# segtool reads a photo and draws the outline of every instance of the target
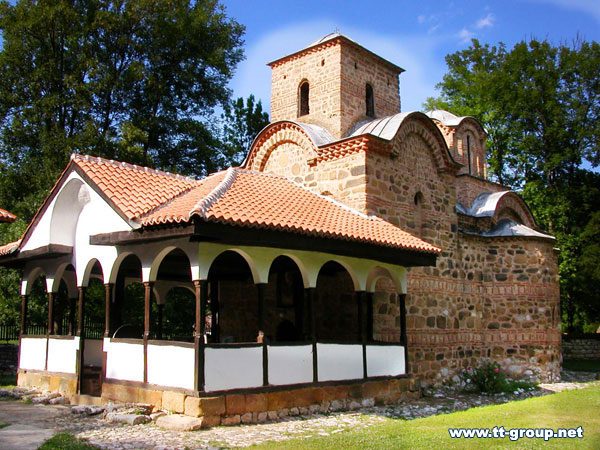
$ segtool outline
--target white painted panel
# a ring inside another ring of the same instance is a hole
[[[143,382],[144,364],[144,359],[143,344],[116,342],[111,341],[108,346],[107,351],[107,363],[106,374],[107,378],[122,380],[135,381]]]
[[[19,369],[41,370],[45,370],[46,350],[46,345],[47,341],[46,338],[29,338],[23,337],[21,341]]]
[[[393,376],[405,374],[405,360],[404,347],[399,345],[395,346],[367,345],[366,351],[367,357],[367,373],[369,377],[382,376]]]
[[[312,351],[312,345],[304,345],[300,346],[268,346],[268,362],[269,384],[276,385],[281,385],[313,382],[313,376]]]
[[[205,391],[211,391],[224,390],[238,388],[258,387],[262,385],[263,380],[262,361],[262,347],[252,347],[248,348],[205,348]]]
[[[317,346],[318,368],[318,380],[321,381],[358,379],[363,378],[363,368],[362,345],[358,344],[319,344]]]
[[[86,339],[84,349],[84,365],[89,366],[102,367],[103,361],[103,341],[98,339]]]
[[[79,348],[79,337],[72,337],[74,338],[62,339],[50,338],[48,344],[48,363],[47,370],[50,372],[55,372],[68,373],[72,374],[76,373],[77,357],[77,352]]]
[[[148,382],[152,384],[189,389],[194,389],[194,349],[192,348],[170,345],[156,345],[148,344]]]

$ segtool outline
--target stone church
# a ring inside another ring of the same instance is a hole
[[[221,171],[200,180],[98,157],[74,155],[20,240],[0,247],[0,265],[21,270],[21,321],[18,385],[61,391],[74,402],[140,402],[204,419],[203,425],[247,423],[312,411],[328,412],[419,397],[419,386],[444,382],[485,359],[497,360],[510,374],[546,381],[558,378],[560,369],[559,292],[555,239],[539,230],[528,207],[516,193],[486,179],[485,132],[475,119],[445,112],[401,112],[399,79],[402,69],[340,34],[331,34],[301,50],[272,62],[272,122],[257,135],[242,166]],[[47,314],[44,323],[30,324],[31,301]]]
[[[487,135],[479,122],[471,117],[458,117],[446,111],[402,112],[398,77],[404,70],[341,34],[331,34],[303,49],[269,63],[272,71],[271,124],[257,136],[244,166],[249,169],[282,175],[314,192],[331,197],[363,213],[377,216],[442,249],[434,267],[410,268],[406,298],[409,372],[428,383],[446,379],[467,366],[477,366],[480,358],[490,358],[501,363],[514,376],[524,375],[545,381],[558,378],[560,363],[560,318],[557,255],[554,238],[539,230],[527,205],[515,191],[487,179],[485,143]],[[395,296],[375,295],[374,325],[378,339],[392,340],[398,337],[399,312]]]

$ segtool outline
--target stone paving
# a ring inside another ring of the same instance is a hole
[[[540,396],[567,389],[576,389],[594,384],[600,386],[600,381],[594,381],[597,375],[591,373],[562,371],[565,382],[541,385],[541,389],[536,391],[520,390],[511,394],[491,395],[482,395],[458,393],[449,388],[426,392],[427,396],[417,400],[388,406],[365,408],[357,411],[332,413],[325,415],[319,415],[290,417],[282,421],[259,424],[230,427],[221,427],[190,432],[178,432],[161,429],[153,422],[136,425],[129,425],[111,422],[105,418],[105,414],[90,415],[72,413],[69,407],[57,405],[51,406],[21,405],[32,408],[52,408],[54,412],[44,417],[45,427],[57,431],[67,431],[102,449],[118,450],[125,449],[155,450],[198,449],[229,447],[243,447],[268,441],[280,441],[300,437],[325,436],[349,430],[355,431],[384,421],[388,418],[398,418],[407,420],[466,409],[489,404],[496,404],[536,396]],[[0,402],[0,411],[5,405],[18,402]]]

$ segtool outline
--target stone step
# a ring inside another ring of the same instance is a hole
[[[92,396],[83,394],[78,394],[71,396],[70,401],[72,405],[100,406],[103,406],[103,403],[101,397]]]

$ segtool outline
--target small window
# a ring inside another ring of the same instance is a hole
[[[308,81],[304,81],[300,84],[299,97],[299,116],[309,115],[309,85]]]
[[[373,89],[371,85],[370,84],[366,84],[366,115],[369,117],[375,117],[374,97],[373,93]]]

